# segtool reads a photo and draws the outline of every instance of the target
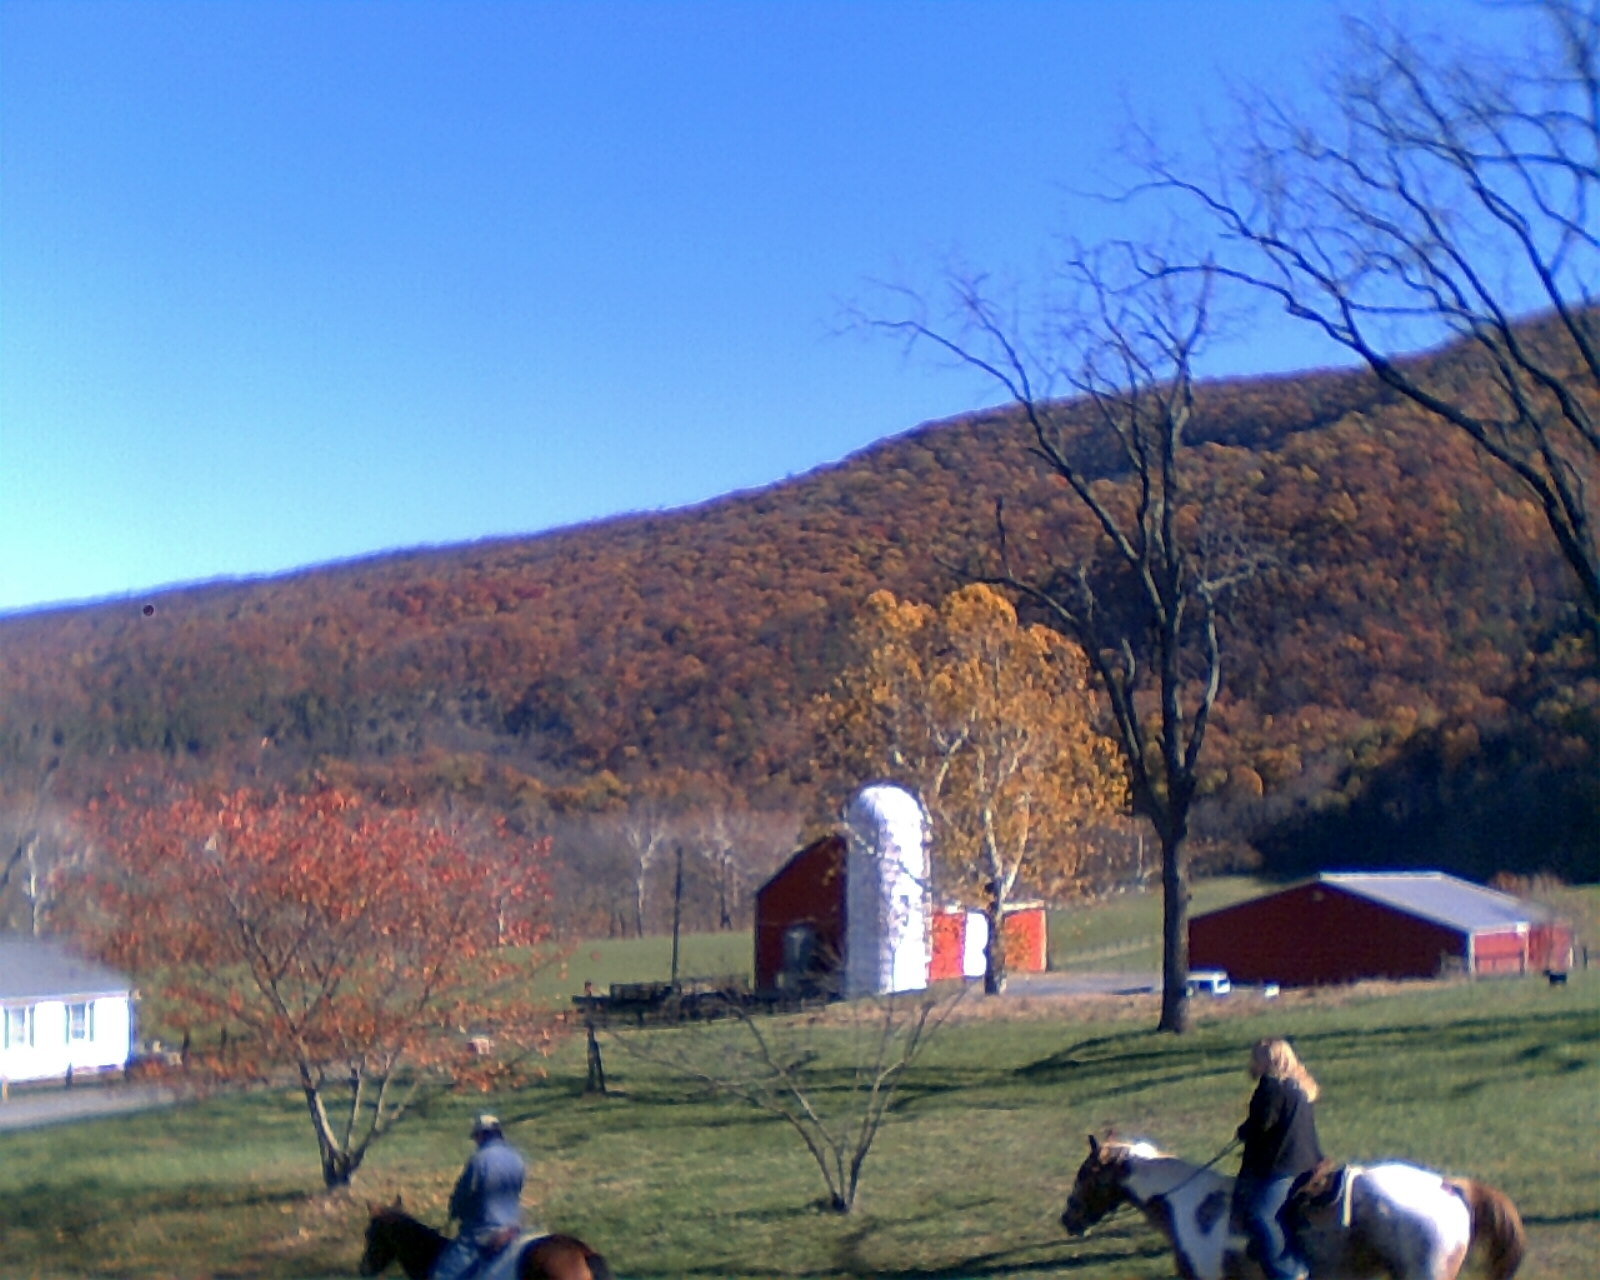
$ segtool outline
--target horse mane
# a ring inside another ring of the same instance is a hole
[[[426,1275],[432,1264],[448,1242],[445,1235],[408,1213],[398,1197],[392,1205],[371,1206],[368,1231],[369,1247],[373,1228],[381,1226],[390,1233],[394,1242],[391,1246],[395,1250],[392,1260],[397,1262],[410,1274]],[[421,1266],[421,1272],[412,1271],[413,1266]],[[412,1254],[412,1258],[405,1257],[408,1252]]]
[[[1526,1255],[1526,1231],[1519,1212],[1509,1196],[1495,1188],[1472,1179],[1453,1178],[1446,1180],[1447,1185],[1463,1198],[1471,1213],[1473,1242],[1483,1244],[1491,1280],[1511,1280]]]
[[[445,1239],[444,1234],[407,1212],[399,1203],[371,1209],[371,1216],[373,1220],[386,1223],[416,1236]]]
[[[1102,1146],[1120,1158],[1159,1159],[1170,1158],[1167,1153],[1148,1140],[1138,1139],[1112,1138],[1108,1136]]]

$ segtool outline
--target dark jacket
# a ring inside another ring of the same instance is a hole
[[[1240,1176],[1260,1178],[1294,1177],[1312,1168],[1322,1157],[1314,1116],[1314,1105],[1294,1081],[1271,1077],[1261,1077],[1252,1096],[1247,1118],[1236,1133],[1243,1143]]]
[[[449,1216],[459,1220],[461,1237],[475,1237],[491,1234],[503,1228],[521,1226],[520,1198],[525,1176],[525,1166],[522,1156],[500,1136],[492,1135],[484,1139],[465,1166],[450,1197]]]

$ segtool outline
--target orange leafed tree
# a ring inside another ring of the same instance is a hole
[[[247,789],[222,792],[185,791],[142,803],[126,797],[99,803],[89,812],[98,847],[77,899],[79,931],[102,957],[132,972],[195,1028],[228,1035],[229,1052],[206,1064],[227,1078],[260,1078],[287,1069],[304,1093],[327,1187],[347,1185],[371,1145],[427,1095],[512,1070],[551,1032],[550,1020],[528,1002],[529,981],[548,931],[550,904],[545,875],[549,842],[517,838],[501,828],[433,818],[412,809],[379,809],[336,789],[289,795]]]
[[[995,995],[1006,986],[1003,921],[1019,880],[1058,893],[1075,884],[1087,852],[1081,828],[1124,808],[1127,783],[1113,742],[1097,730],[1085,659],[1079,648],[1049,627],[1020,625],[1012,603],[987,585],[972,584],[947,596],[936,609],[879,590],[867,600],[854,629],[856,659],[841,672],[821,707],[831,734],[860,767],[909,783],[922,798],[932,825],[940,889],[983,910],[988,922],[984,990]]]

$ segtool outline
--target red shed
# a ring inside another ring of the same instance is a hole
[[[834,833],[795,853],[757,892],[755,902],[755,984],[758,991],[802,995],[841,993],[848,937],[847,898],[848,848],[846,836]],[[931,949],[926,977],[932,981],[982,974],[983,916],[979,913],[950,908],[930,912]],[[1004,927],[1008,966],[1011,972],[1043,972],[1048,964],[1046,910],[1040,903],[1017,903],[1007,910]]]
[[[1046,909],[1042,903],[1018,904],[1006,914],[1004,928],[1008,971],[1014,973],[1044,973],[1048,966],[1048,929]]]
[[[845,890],[847,847],[843,834],[825,836],[797,853],[756,892],[755,983],[757,990],[802,994],[838,992],[846,941]]]
[[[982,976],[984,945],[988,937],[983,914],[953,906],[934,911],[931,922],[932,943],[929,979],[933,981]],[[1019,903],[1007,908],[1003,925],[1007,968],[1010,973],[1043,973],[1047,967],[1048,935],[1046,910],[1042,903]]]
[[[1374,978],[1433,978],[1450,971],[1477,974],[1564,971],[1571,962],[1572,927],[1541,906],[1438,872],[1391,872],[1387,873],[1327,873],[1274,893],[1191,918],[1189,932],[1191,967],[1225,969],[1235,981],[1300,986],[1335,984]]]

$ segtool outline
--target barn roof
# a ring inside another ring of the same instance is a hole
[[[1321,873],[1316,880],[1416,916],[1466,932],[1479,932],[1550,920],[1552,914],[1543,907],[1435,870],[1431,872],[1389,872]]]
[[[132,987],[128,978],[115,970],[80,957],[58,942],[26,935],[0,933],[0,1000],[15,1001],[81,998],[127,994]]]
[[[757,890],[757,897],[764,895],[767,891],[793,875],[798,874],[801,866],[814,859],[825,858],[831,855],[843,859],[846,843],[844,836],[833,832],[816,840],[791,855]]]

